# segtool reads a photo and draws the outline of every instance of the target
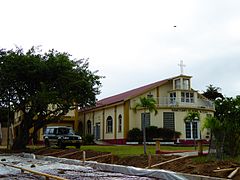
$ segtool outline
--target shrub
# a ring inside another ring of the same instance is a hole
[[[84,136],[83,139],[83,144],[85,145],[89,145],[94,144],[94,135],[90,134],[88,134]]]
[[[146,140],[149,141],[153,141],[153,138],[159,138],[159,136],[158,127],[154,126],[150,126],[146,128]]]
[[[129,130],[127,137],[127,141],[132,142],[142,142],[142,131],[141,130],[137,128],[133,128],[132,130]]]
[[[151,126],[146,128],[147,141],[153,141],[153,138],[162,138],[164,140],[172,140],[176,138],[180,137],[181,133],[176,131],[170,130],[172,129],[162,128],[158,128],[155,126]]]
[[[181,134],[181,132],[175,131],[175,138],[180,138]]]
[[[163,140],[172,140],[174,137],[175,131],[165,128],[159,128],[159,132],[160,136]]]

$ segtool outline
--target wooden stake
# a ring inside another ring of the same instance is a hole
[[[237,168],[232,172],[228,175],[228,179],[229,177],[230,179],[234,177],[238,171],[239,169],[239,167]]]
[[[111,158],[111,164],[114,164],[114,158],[112,153]]]
[[[180,157],[166,161],[161,163],[150,166],[150,168],[160,166],[164,164],[168,163],[181,159],[188,157],[190,156],[182,156],[184,157]],[[148,168],[147,166],[146,168]]]
[[[86,157],[86,153],[87,152],[83,151],[83,163],[85,166]]]
[[[83,152],[81,151],[75,151],[77,152],[72,152],[65,154],[62,155],[57,157],[61,158],[66,157],[67,157],[67,156],[79,153]]]
[[[151,154],[149,152],[148,157],[148,168],[152,167],[151,166]]]
[[[101,155],[89,158],[85,159],[87,160],[91,160],[104,157],[113,155],[111,153],[109,154]]]
[[[42,154],[45,156],[49,156],[59,154],[67,150],[60,150],[60,151],[48,153],[46,154]]]
[[[227,171],[231,171],[237,168],[224,168],[226,169],[221,169],[213,170],[213,172],[218,172]]]

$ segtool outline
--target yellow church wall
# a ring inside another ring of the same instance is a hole
[[[171,84],[170,82],[158,87],[157,87],[152,90],[145,93],[130,100],[131,108],[130,112],[129,113],[129,120],[130,118],[129,125],[129,130],[136,127],[140,129],[141,129],[141,113],[145,112],[143,110],[139,110],[136,112],[134,112],[134,108],[136,104],[140,102],[140,97],[147,97],[147,95],[151,94],[155,98],[157,97],[156,101],[158,102],[158,98],[161,97],[168,97],[168,90],[169,92],[172,88],[172,82]],[[154,113],[151,113],[151,119],[153,124],[151,125],[157,126],[161,125],[162,127],[162,117],[163,116],[159,115],[163,113],[158,113],[155,117]]]
[[[87,124],[88,120],[90,120],[92,125],[93,121],[93,112],[87,112],[89,113],[85,113],[84,121],[82,122],[84,125],[83,124],[85,132],[84,134],[87,134],[88,130],[87,128]],[[93,128],[91,128],[91,133],[93,130]]]
[[[139,116],[137,112],[136,114],[132,108],[131,108],[129,112],[129,130],[130,130],[135,127],[138,127],[137,123],[138,125],[138,118],[139,120],[138,116]]]
[[[175,121],[175,131],[181,132],[180,140],[181,139],[185,139],[186,135],[185,130],[185,124],[184,119],[187,115],[188,111],[180,112],[179,111],[175,111],[174,113]]]
[[[96,123],[100,123],[100,139],[106,139],[104,140],[113,139],[123,139],[124,137],[124,106],[123,104],[121,105],[111,106],[111,107],[94,111],[89,112],[85,112],[85,115],[82,115],[83,113],[80,115],[79,116],[80,121],[85,122],[85,133],[87,133],[87,121],[90,120],[92,125],[92,133],[93,134],[96,132],[93,132],[94,128],[96,125]],[[106,125],[108,116],[111,116],[113,120],[113,127],[112,132],[107,132],[107,127]],[[118,117],[119,117],[120,113],[122,117],[122,131],[119,131],[118,127],[119,121]]]
[[[156,116],[153,111],[150,114],[150,125],[152,126],[163,127],[163,112],[174,112],[175,124],[175,131],[178,131],[182,133],[180,138],[184,140],[186,136],[185,131],[185,125],[184,118],[187,116],[188,110],[177,109],[173,110],[171,108],[167,108],[163,109],[158,108],[158,112]],[[139,110],[135,113],[136,112],[131,111],[130,116],[130,122],[129,130],[136,128],[142,129],[141,124],[141,113],[145,112],[143,110]],[[207,130],[203,130],[202,132],[202,126],[207,115],[208,114],[212,114],[213,117],[213,112],[207,111],[199,111],[200,113],[200,120],[198,125],[201,132],[201,138],[207,139],[206,138],[207,135],[208,137],[208,132]]]
[[[169,97],[169,96],[168,92],[174,88],[172,86],[174,85],[170,82],[167,83],[163,85],[158,88],[159,90],[159,97]]]
[[[103,122],[102,121],[103,115],[103,111],[101,110],[99,111],[95,111],[94,114],[94,122],[93,126],[97,125],[96,124],[96,123],[100,123],[100,127],[101,126]]]
[[[90,113],[86,113],[85,116],[85,123],[87,123],[87,122],[89,119],[92,123],[93,121],[93,112],[88,112]],[[84,124],[86,125],[88,124]]]
[[[151,94],[154,98],[155,97],[157,96],[157,92],[156,88],[152,90],[140,95],[135,97],[130,100],[130,107],[133,108],[134,108],[136,104],[140,102],[140,97],[148,97],[146,96]]]
[[[158,109],[158,112],[155,116],[155,114],[153,111],[150,115],[151,121],[150,122],[151,127],[152,126],[163,127],[163,114],[162,116],[163,112],[168,112],[166,110]]]
[[[141,125],[141,113],[139,113],[139,109],[136,113],[134,110],[134,106],[135,108],[136,104],[140,102],[140,97],[147,97],[150,93],[153,97],[157,97],[158,92],[157,91],[158,88],[155,88],[143,94],[133,98],[130,100],[130,104],[129,119],[129,130],[131,130],[133,128],[138,127],[138,129]]]

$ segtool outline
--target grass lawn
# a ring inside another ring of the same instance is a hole
[[[139,145],[120,145],[110,146],[92,145],[85,145],[81,146],[81,150],[92,150],[102,152],[110,152],[115,155],[123,156],[132,155],[138,155],[143,154],[143,146]],[[160,149],[164,151],[184,150],[194,150],[194,147],[185,147],[167,146],[161,146]],[[155,145],[147,145],[147,153],[155,154]]]

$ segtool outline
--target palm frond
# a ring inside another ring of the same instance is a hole
[[[156,105],[156,103],[155,99],[152,98],[140,97],[140,102],[136,104],[134,108],[134,111],[136,114],[137,108],[141,108],[140,107],[144,109],[146,109],[150,112],[153,112],[154,111],[156,116],[157,112],[158,113]]]

